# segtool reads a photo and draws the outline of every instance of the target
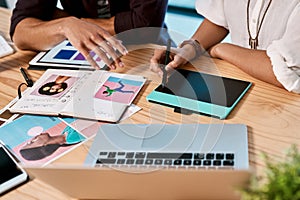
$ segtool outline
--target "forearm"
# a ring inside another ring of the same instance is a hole
[[[48,21],[42,21],[35,18],[26,18],[18,23],[13,36],[13,39],[18,48],[23,49],[38,50],[38,51],[50,49],[55,45],[66,39],[68,39],[72,46],[77,49],[94,68],[98,70],[99,66],[94,59],[94,57],[89,53],[92,51],[96,53],[110,68],[114,69],[117,67],[122,67],[125,65],[120,61],[120,56],[117,51],[124,55],[128,54],[126,48],[122,45],[120,41],[111,36],[106,30],[95,24],[84,21],[75,17],[70,16]]]
[[[266,82],[270,83],[279,87],[282,87],[281,83],[277,80],[272,69],[270,58],[267,56],[266,51],[262,50],[254,50],[241,47],[236,45],[226,43],[222,43],[217,45],[212,49],[211,53],[212,57],[220,58],[238,67],[250,75],[256,78]]]
[[[204,19],[204,20],[199,27],[192,37],[192,38],[197,40],[202,46],[204,49],[208,50],[213,46],[217,44],[223,40],[227,35],[228,34],[228,30],[225,28],[221,26],[219,26],[213,23],[206,19]]]
[[[175,55],[173,55],[173,59],[166,67],[167,72],[172,70],[170,69],[176,68],[195,58],[203,53],[203,49],[208,50],[215,45],[224,39],[228,35],[228,30],[223,27],[217,25],[213,23],[206,19],[205,18],[192,37],[193,40],[187,40],[180,44],[176,51],[177,51]],[[158,64],[161,63],[162,58],[164,58],[164,53],[160,50],[156,50],[151,60],[151,64],[150,66],[151,70],[156,72],[162,74],[162,72]],[[199,46],[198,42],[201,44]],[[193,41],[195,40],[199,42]]]
[[[89,22],[95,24],[109,32],[111,35],[115,35],[116,34],[114,26],[115,18],[116,17],[112,17],[108,19],[98,19],[86,18],[82,18],[83,21]]]
[[[67,18],[62,18],[49,21],[42,21],[38,19],[32,18],[27,18],[21,21],[17,26],[13,35],[13,39],[17,47],[21,49],[28,49],[41,51],[42,50],[47,50],[67,38],[66,37],[63,29],[67,26],[66,22],[74,17],[65,17]]]

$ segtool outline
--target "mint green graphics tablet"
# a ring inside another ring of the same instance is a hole
[[[167,83],[164,87],[160,85],[146,97],[148,101],[157,103],[175,108],[175,111],[185,113],[187,112],[198,113],[222,119],[226,118],[253,83],[245,81],[229,78],[201,73],[193,71],[178,69],[173,72],[169,78]]]

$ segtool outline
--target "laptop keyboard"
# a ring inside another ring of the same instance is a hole
[[[130,166],[139,167],[156,167],[179,168],[191,168],[212,169],[216,169],[220,168],[225,169],[234,169],[235,162],[234,161],[235,156],[234,153],[226,152],[228,153],[169,153],[147,152],[100,152],[98,158],[96,162],[96,166],[125,166],[132,167]]]

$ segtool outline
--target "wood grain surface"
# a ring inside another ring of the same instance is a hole
[[[222,120],[194,114],[190,115],[183,115],[176,113],[170,108],[147,102],[146,97],[161,81],[159,77],[149,70],[149,61],[156,46],[154,45],[129,46],[128,48],[130,53],[122,59],[126,66],[125,68],[116,70],[116,72],[142,75],[147,78],[147,82],[134,102],[137,105],[143,109],[130,118],[122,122],[123,123],[198,123],[233,123],[246,124],[248,128],[249,152],[249,163],[255,174],[261,175],[265,171],[265,166],[260,153],[265,152],[271,156],[274,160],[279,160],[283,159],[284,154],[291,144],[295,144],[300,148],[300,96],[289,92],[253,78],[240,70],[236,67],[221,60],[213,60],[205,56],[184,67],[193,70],[240,79],[252,82],[253,85],[226,120]],[[2,108],[17,96],[17,86],[24,81],[19,70],[21,66],[27,68],[29,62],[36,54],[36,52],[28,51],[21,51],[16,49],[14,54],[0,59],[0,109]],[[24,200],[41,199],[46,200],[59,199],[63,200],[71,198],[59,192],[46,184],[36,180],[31,181],[1,197],[1,199],[20,199]],[[82,163],[85,157],[89,145],[85,144],[55,161],[55,163]],[[9,26],[11,11],[6,9],[0,8],[0,32],[8,39]],[[30,70],[29,74],[33,80],[37,80],[43,71]]]

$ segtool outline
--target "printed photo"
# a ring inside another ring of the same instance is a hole
[[[40,59],[38,62],[53,63],[59,64],[58,63],[70,65],[70,64],[85,65],[89,65],[89,63],[81,53],[75,48],[72,45],[69,41],[65,40],[57,45],[49,51],[42,57]],[[95,52],[91,51],[90,52],[90,56],[98,63],[100,63],[101,59],[97,56]]]
[[[0,138],[15,154],[20,160],[22,162],[26,164],[45,165],[59,156],[75,147],[77,143],[78,144],[86,139],[86,137],[60,119],[55,117],[25,115],[11,123],[1,127],[0,132]]]
[[[97,92],[96,91],[95,98],[96,98],[104,100],[116,102],[128,104],[131,104],[133,100],[144,83],[142,81],[138,81],[127,79],[110,76],[107,80],[100,88]]]
[[[43,96],[60,97],[68,91],[72,86],[79,78],[79,77],[64,76],[58,75],[51,75],[48,79],[34,90],[30,95]]]
[[[74,118],[69,118],[65,117],[67,118],[62,118],[62,120],[63,120],[69,124],[77,130],[83,135],[87,138],[91,138],[91,137],[95,136],[99,129],[101,125],[106,124],[108,123],[94,120],[90,120]]]

